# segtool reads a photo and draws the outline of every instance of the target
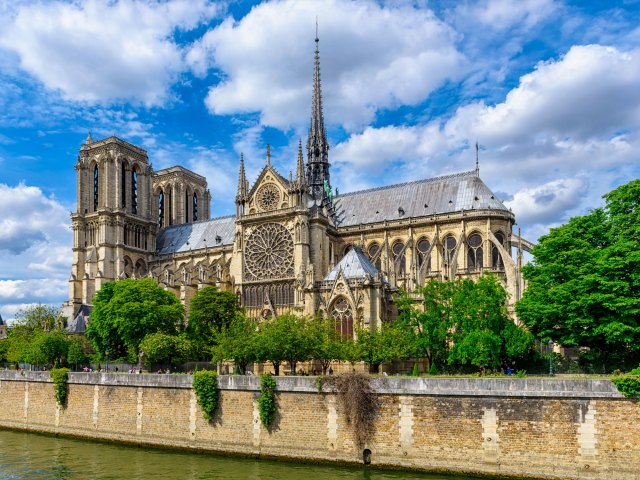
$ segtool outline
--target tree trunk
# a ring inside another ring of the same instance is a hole
[[[272,362],[273,366],[274,366],[274,370],[275,376],[279,376],[280,366],[280,362]]]

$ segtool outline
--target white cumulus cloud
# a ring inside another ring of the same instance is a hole
[[[169,87],[184,67],[183,50],[172,37],[177,30],[190,30],[213,17],[221,7],[206,0],[172,0],[166,1],[144,0],[87,0],[69,2],[27,3],[14,8],[13,16],[0,34],[0,46],[18,55],[20,67],[40,80],[47,88],[60,91],[66,100],[96,102],[130,100],[149,105],[162,105],[169,97]]]
[[[581,214],[601,203],[600,196],[620,184],[620,178],[632,178],[640,174],[637,158],[640,143],[640,50],[621,51],[612,47],[588,45],[572,47],[562,58],[540,63],[533,71],[521,77],[519,85],[510,91],[502,102],[492,106],[477,102],[461,107],[447,122],[435,119],[425,124],[406,126],[369,127],[361,133],[352,135],[333,149],[332,160],[342,175],[338,178],[346,189],[378,184],[382,171],[407,180],[472,169],[474,164],[473,146],[477,137],[482,147],[480,158],[481,177],[497,192],[502,192],[522,223],[550,225],[566,220],[569,214]],[[348,171],[358,171],[358,176],[349,176]]]
[[[306,124],[310,105],[314,41],[314,20],[319,15],[321,63],[326,121],[352,129],[358,129],[372,120],[379,109],[418,104],[447,80],[459,77],[467,63],[455,46],[456,33],[427,10],[402,3],[395,6],[385,6],[373,1],[350,2],[345,0],[282,0],[263,3],[255,7],[239,21],[228,18],[195,43],[187,57],[196,74],[204,75],[213,67],[222,74],[220,82],[210,88],[205,104],[213,114],[260,112],[262,124],[283,129]]]

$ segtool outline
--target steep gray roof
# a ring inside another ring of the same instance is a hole
[[[2,326],[4,324],[1,314],[0,315],[0,326]]]
[[[396,220],[402,218],[415,217],[474,209],[491,209],[509,211],[473,171],[365,190],[338,195],[335,200],[338,226],[341,227],[380,222],[386,220]]]
[[[83,304],[74,318],[68,322],[67,326],[65,330],[69,333],[78,334],[83,334],[86,332],[86,328],[89,322],[89,318],[93,307],[85,304]]]
[[[165,228],[159,232],[156,244],[156,254],[162,255],[192,250],[233,244],[235,225],[235,216],[228,216],[215,218],[196,223],[176,225]]]
[[[363,278],[367,274],[373,276],[378,273],[378,271],[368,258],[361,250],[356,247],[349,249],[349,251],[335,267],[325,276],[324,281],[335,281],[340,271],[342,271],[346,279]]]

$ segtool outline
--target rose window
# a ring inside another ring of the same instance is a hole
[[[294,276],[293,239],[288,230],[282,225],[274,223],[269,223],[257,227],[247,240],[245,251],[245,267],[247,280],[273,279],[277,278],[290,277]]]
[[[260,188],[256,194],[256,200],[259,208],[264,211],[268,211],[276,209],[280,201],[280,193],[278,189],[274,184],[269,183],[264,185]]]

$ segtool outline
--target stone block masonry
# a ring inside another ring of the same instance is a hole
[[[516,477],[594,480],[640,480],[640,402],[623,398],[609,380],[513,379],[375,378],[372,383],[380,401],[374,431],[366,445],[357,448],[335,392],[318,393],[314,377],[277,377],[277,415],[270,430],[260,424],[256,401],[260,386],[258,377],[219,376],[220,406],[212,422],[206,422],[196,401],[190,375],[146,375],[70,373],[67,408],[58,408],[48,372],[0,371],[0,427],[149,445],[311,461],[362,463],[364,449],[371,450],[371,465],[429,471],[447,471]]]

